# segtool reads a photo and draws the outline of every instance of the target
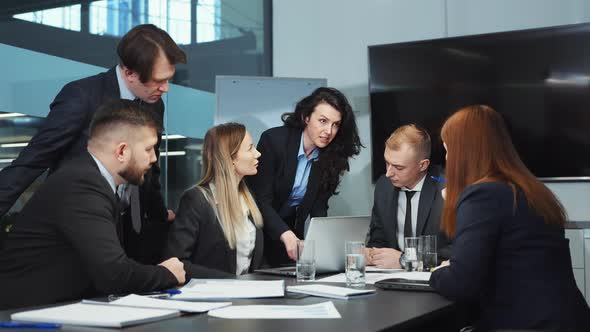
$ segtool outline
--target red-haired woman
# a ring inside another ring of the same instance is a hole
[[[565,212],[562,206],[550,190],[529,171],[520,158],[513,145],[501,115],[488,106],[476,105],[464,108],[452,115],[444,124],[441,134],[447,154],[446,175],[447,184],[442,223],[443,230],[454,239],[450,263],[434,271],[430,280],[430,285],[444,296],[459,302],[479,305],[480,310],[476,324],[477,329],[546,329],[564,331],[588,331],[590,327],[590,309],[576,286],[572,271],[568,241],[564,235]]]

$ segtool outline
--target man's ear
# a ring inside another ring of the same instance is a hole
[[[124,78],[129,82],[134,82],[140,79],[138,73],[125,67],[122,67]]]
[[[127,143],[123,142],[122,142],[117,145],[115,152],[116,159],[120,162],[125,162],[127,158],[128,160],[129,151],[129,147]]]
[[[430,160],[428,159],[422,159],[424,160],[420,161],[420,171],[422,171],[423,172],[427,170],[430,164]]]

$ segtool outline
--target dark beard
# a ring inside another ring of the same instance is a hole
[[[134,185],[141,185],[144,181],[144,176],[145,172],[143,170],[136,167],[136,162],[133,160],[127,168],[122,171],[119,172],[119,176],[120,176],[127,181],[127,183]]]

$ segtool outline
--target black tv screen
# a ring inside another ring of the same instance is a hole
[[[372,139],[372,167],[373,181],[386,172],[383,157],[385,141],[396,128],[406,123],[416,123],[428,129],[433,141],[432,163],[444,165],[444,151],[440,137],[440,128],[448,116],[460,108],[473,104],[486,104],[500,112],[506,121],[514,144],[524,162],[537,177],[547,180],[590,180],[590,23],[566,26],[373,46],[368,47]]]

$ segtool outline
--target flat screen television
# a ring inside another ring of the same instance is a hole
[[[564,26],[372,46],[368,48],[372,141],[372,173],[374,181],[386,171],[383,156],[385,141],[396,128],[406,123],[417,123],[429,131],[433,139],[432,163],[444,165],[444,151],[440,137],[440,129],[446,118],[459,108],[473,104],[487,104],[501,113],[507,123],[513,141],[524,162],[537,177],[551,181],[590,180],[590,23]]]

